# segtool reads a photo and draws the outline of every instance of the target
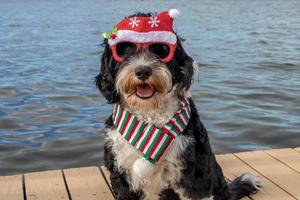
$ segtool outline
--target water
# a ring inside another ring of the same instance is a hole
[[[99,165],[104,162],[102,157],[104,140],[103,132],[104,121],[111,111],[111,106],[107,105],[96,89],[93,80],[99,69],[99,55],[102,49],[100,45],[102,39],[101,32],[110,31],[113,24],[123,17],[136,11],[155,11],[176,7],[181,10],[181,16],[175,21],[175,29],[179,34],[187,39],[186,48],[190,54],[202,64],[200,70],[199,81],[192,86],[192,95],[197,104],[202,120],[208,129],[214,152],[219,153],[263,149],[300,146],[300,1],[296,0],[237,1],[233,0],[221,1],[179,1],[175,2],[145,1],[106,1],[86,0],[58,1],[18,0],[7,1],[1,0],[0,6],[0,175],[47,169],[52,169],[93,165]]]

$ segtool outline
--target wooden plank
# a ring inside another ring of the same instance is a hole
[[[0,176],[0,199],[7,200],[22,200],[24,199],[23,192],[22,175],[17,175],[13,176]]]
[[[296,148],[293,149],[299,152],[300,152],[300,147]]]
[[[102,175],[99,168],[95,167],[86,167],[84,168],[80,168],[68,169],[64,170],[64,172],[66,180],[72,200],[112,200],[114,199],[111,192]]]
[[[288,149],[276,149],[264,151],[273,157],[284,163],[284,164],[297,171],[300,173],[300,153],[290,148],[286,148]]]
[[[291,195],[297,199],[300,199],[300,188],[299,190],[300,182],[300,174],[285,165],[277,160],[273,158],[266,153],[262,151],[257,151],[253,152],[247,152],[234,154],[249,165],[261,174],[262,174],[267,178],[277,185],[282,188]]]
[[[52,170],[54,171],[49,171],[39,172],[29,173],[24,175],[25,179],[25,183],[26,193],[27,200],[69,200],[68,195],[64,181],[62,173],[60,170]]]
[[[294,199],[293,197],[284,191],[279,187],[250,167],[243,162],[235,156],[232,154],[227,154],[223,155],[217,155],[216,157],[218,162],[222,167],[225,178],[226,177],[231,180],[232,180],[244,173],[251,173],[255,175],[262,181],[263,185],[263,192],[259,192],[254,195],[254,199],[265,200],[281,200],[286,199],[284,200]]]
[[[101,170],[106,181],[109,185],[108,185],[111,189],[111,186],[110,173],[107,168],[103,165],[103,166],[100,167]]]

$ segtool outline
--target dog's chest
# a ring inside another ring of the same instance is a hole
[[[154,166],[154,171],[153,176],[147,179],[142,179],[134,174],[133,169],[134,162],[138,159],[142,157],[142,154],[132,146],[124,139],[120,135],[116,130],[109,129],[107,135],[108,145],[111,145],[113,153],[115,154],[115,165],[120,171],[125,170],[127,175],[128,175],[127,180],[130,185],[132,190],[136,191],[141,189],[144,193],[146,199],[158,199],[158,196],[161,191],[171,186],[173,189],[177,189],[176,182],[180,180],[181,175],[181,171],[183,167],[183,162],[179,159],[181,154],[184,150],[188,144],[188,140],[182,136],[176,138],[173,143],[163,157]]]

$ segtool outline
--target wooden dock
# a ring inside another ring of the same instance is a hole
[[[109,200],[114,198],[110,189],[109,172],[103,167],[86,167],[82,168],[78,168],[28,173],[23,175],[5,176],[0,176],[0,200]],[[221,155],[217,155],[217,159],[221,166],[226,177],[231,180],[243,173],[250,172],[260,177],[263,183],[263,192],[259,192],[251,197],[256,200],[277,200],[300,199],[300,147],[298,148],[277,149],[273,150],[248,152]]]

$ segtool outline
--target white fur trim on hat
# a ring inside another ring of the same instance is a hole
[[[177,40],[177,39],[176,35],[172,32],[168,31],[160,31],[142,32],[138,32],[130,30],[119,30],[115,39],[109,39],[109,44],[112,45],[116,44],[123,41],[134,42],[138,43],[157,42],[161,42],[171,44],[176,44]]]
[[[169,11],[169,15],[171,18],[175,18],[179,16],[180,13],[179,10],[175,9],[170,9]]]

